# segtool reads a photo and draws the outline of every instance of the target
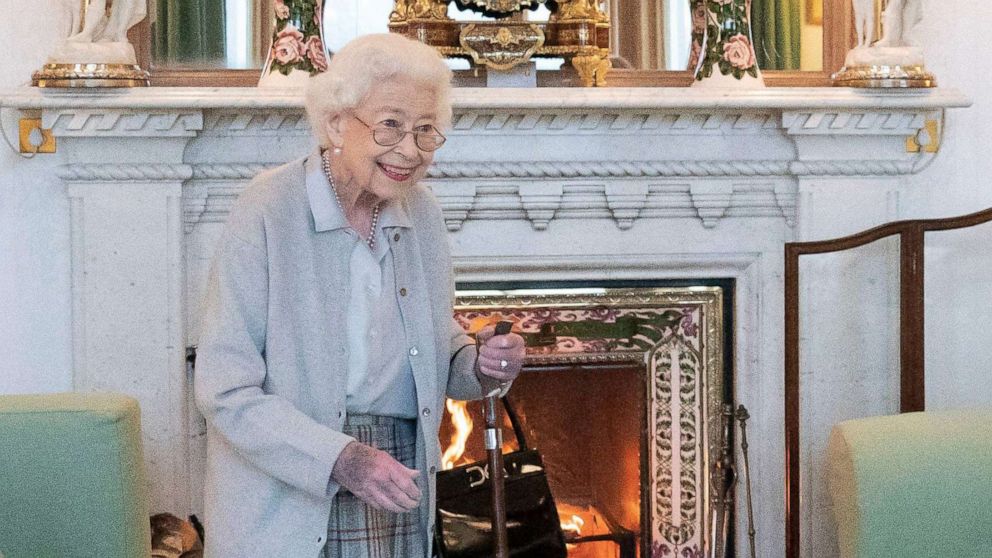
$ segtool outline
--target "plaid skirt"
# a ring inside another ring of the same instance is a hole
[[[423,555],[425,547],[424,534],[420,532],[420,507],[405,513],[396,513],[377,509],[367,505],[342,487],[335,496],[329,517],[326,544],[321,558],[407,558]],[[414,468],[416,456],[416,420],[367,415],[348,415],[343,432],[361,442],[388,453],[407,467]]]

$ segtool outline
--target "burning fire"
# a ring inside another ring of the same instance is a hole
[[[557,502],[557,508],[560,522],[569,551],[568,558],[615,558],[615,545],[612,541],[592,542],[577,544],[570,542],[584,536],[608,534],[611,532],[604,515],[599,509],[590,505],[576,505],[565,502]],[[449,444],[442,454],[442,467],[446,470],[475,461],[477,459],[466,453],[467,443],[471,436],[474,424],[467,402],[448,399],[445,407],[450,417],[452,432]],[[516,450],[509,424],[504,415],[504,433],[510,434],[504,438],[503,454]]]
[[[446,404],[446,408],[451,418],[454,429],[449,445],[445,450],[442,456],[442,466],[445,470],[453,468],[464,455],[467,441],[473,427],[473,421],[467,410],[467,402],[447,399]]]
[[[447,398],[446,405],[452,427],[452,433],[449,444],[442,454],[442,468],[446,470],[460,465],[464,465],[485,458],[485,453],[477,457],[466,454],[467,441],[470,437],[474,426],[474,422],[468,408],[468,401],[457,401]],[[502,430],[504,434],[501,450],[505,454],[516,450],[516,441],[512,431],[512,426],[504,413],[504,422]]]
[[[564,514],[559,513],[561,529],[565,532],[566,539],[575,538],[582,535],[582,528],[585,524],[585,522],[579,515],[572,514],[570,519],[561,519]]]
[[[610,530],[604,519],[602,512],[595,507],[590,505],[581,506],[559,501],[557,505],[561,527],[564,533],[569,558],[614,558],[616,554],[616,546],[612,541],[590,542],[579,544],[572,542],[581,537],[586,536],[609,534]]]

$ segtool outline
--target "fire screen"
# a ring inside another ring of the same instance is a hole
[[[559,387],[541,396],[555,414],[569,414],[576,403],[553,402],[556,397],[583,401],[581,377],[591,378],[603,373],[609,384],[628,386],[620,389],[638,393],[639,408],[607,416],[615,432],[598,439],[613,440],[616,429],[634,430],[636,479],[635,497],[619,507],[633,507],[640,557],[702,556],[711,545],[713,500],[724,480],[714,466],[724,442],[720,408],[727,399],[731,387],[724,360],[725,330],[722,287],[681,287],[677,288],[599,288],[519,290],[458,290],[454,318],[471,334],[500,319],[514,322],[513,331],[526,338],[526,367],[516,386],[525,392],[542,383]],[[587,516],[555,494],[564,530],[576,528],[567,518],[589,521]],[[587,460],[611,459],[615,450],[611,445],[593,441],[585,451]],[[442,447],[458,445],[452,426],[442,427]],[[595,393],[582,411],[591,415],[605,411]],[[454,421],[466,421],[455,405],[448,403]],[[620,414],[640,415],[640,420],[620,422]],[[446,452],[446,467],[459,464]],[[621,475],[625,466],[618,460],[615,469]],[[575,556],[599,556],[576,551]]]

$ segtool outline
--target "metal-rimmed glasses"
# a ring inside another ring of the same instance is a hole
[[[381,125],[370,125],[357,116],[352,114],[355,119],[371,130],[374,141],[380,146],[387,147],[397,145],[409,134],[413,134],[416,146],[423,151],[428,152],[435,151],[445,143],[446,139],[433,125],[425,125],[413,130],[405,131],[399,128]]]

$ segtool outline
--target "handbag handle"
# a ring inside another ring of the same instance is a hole
[[[512,405],[508,395],[505,395],[500,399],[509,419],[516,438],[519,450],[524,450],[529,449],[526,439],[525,434],[518,415]]]

